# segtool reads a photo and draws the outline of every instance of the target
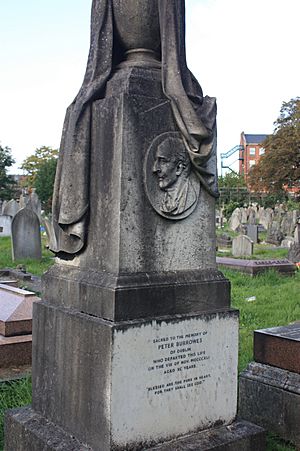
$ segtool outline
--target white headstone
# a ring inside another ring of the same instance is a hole
[[[249,256],[253,255],[253,242],[248,236],[244,235],[238,235],[240,236],[234,238],[232,244],[232,252],[233,256],[238,257]]]
[[[0,237],[7,236],[11,236],[11,227],[12,217],[8,215],[0,215]]]
[[[20,207],[17,201],[13,199],[9,200],[3,209],[3,215],[8,215],[12,217],[14,217],[16,214],[20,209]]]

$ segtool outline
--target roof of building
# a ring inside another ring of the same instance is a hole
[[[263,142],[269,135],[265,134],[244,134],[245,138],[247,144],[259,144]]]

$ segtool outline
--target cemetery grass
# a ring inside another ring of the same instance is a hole
[[[54,262],[53,254],[45,247],[46,242],[44,238],[42,238],[42,260],[40,261],[30,259],[13,261],[11,254],[11,237],[0,237],[0,269],[7,268],[15,268],[19,265],[26,266],[26,272],[31,273],[35,275],[40,276],[51,266]]]
[[[253,278],[246,274],[224,269],[224,275],[230,279],[232,288],[232,306],[240,310],[239,370],[242,371],[253,358],[253,330],[258,329],[288,324],[295,321],[300,320],[300,270],[293,277],[285,277],[272,270]],[[3,419],[4,411],[8,408],[22,406],[31,402],[31,382],[29,378],[19,381],[0,384],[0,451],[3,449]],[[24,262],[27,271],[40,276],[53,262],[52,254],[44,248],[42,262]],[[0,238],[0,268],[7,267],[15,267],[22,262],[11,262],[10,240],[6,238]],[[269,434],[268,439],[268,451],[290,451],[295,449]]]
[[[4,413],[7,409],[27,405],[31,403],[31,378],[26,378],[18,381],[1,383],[0,386],[0,451],[3,451],[4,441],[3,427],[4,419]]]

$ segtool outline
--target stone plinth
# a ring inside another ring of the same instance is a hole
[[[80,442],[87,443],[94,451],[140,447],[178,436],[209,428],[217,424],[227,424],[234,420],[236,411],[238,320],[237,311],[229,311],[172,317],[168,316],[149,320],[114,323],[79,313],[75,313],[39,302],[35,307],[34,337],[42,337],[33,341],[33,410],[77,437]],[[73,390],[65,390],[62,397],[61,386],[70,386]],[[79,418],[90,418],[89,423],[79,422]],[[55,353],[51,352],[55,345]]]
[[[38,300],[37,296],[32,292],[27,291],[4,284],[0,284],[0,334],[7,337],[10,336],[31,334],[32,328],[32,306],[34,301]]]
[[[300,416],[300,374],[263,364],[251,362],[245,371],[241,373],[239,380],[239,416],[244,419],[255,423],[278,435],[284,439],[292,442],[297,445],[300,445],[300,430],[299,426]]]
[[[296,323],[288,326],[277,327],[254,331],[254,358],[256,362],[277,367],[300,374],[300,323]]]
[[[32,313],[33,303],[39,299],[34,293],[4,284],[0,284],[0,368],[6,368],[12,366],[26,365],[31,363],[32,345]]]

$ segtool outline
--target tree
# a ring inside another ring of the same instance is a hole
[[[34,154],[26,158],[23,162],[20,168],[24,170],[26,174],[26,179],[24,185],[28,187],[35,187],[35,180],[38,172],[45,162],[52,160],[56,160],[58,155],[58,150],[47,146],[43,146],[36,149]]]
[[[56,170],[57,163],[57,159],[52,158],[42,164],[39,169],[36,175],[35,180],[35,185],[36,191],[42,203],[44,209],[47,213],[51,211],[53,190]]]
[[[2,147],[0,144],[0,198],[4,200],[10,200],[13,196],[14,190],[13,190],[15,183],[11,176],[7,175],[7,168],[12,166],[15,162],[12,156],[10,147]]]
[[[222,176],[218,177],[218,184],[219,188],[235,188],[246,187],[246,184],[243,176],[238,174],[234,172],[230,172]]]
[[[43,147],[36,149],[34,154],[25,159],[21,166],[21,167],[26,173],[26,179],[24,186],[31,188],[35,188],[38,195],[46,212],[50,212],[51,210],[52,196],[54,184],[57,161],[58,154],[58,150],[50,147],[43,146]]]
[[[265,191],[271,193],[279,193],[285,191],[287,187],[293,187],[300,188],[300,96],[287,102],[283,102],[278,119],[274,122],[274,133],[267,138],[262,144],[265,149],[265,154],[260,159],[258,164],[252,168],[249,174],[249,183],[251,188],[255,191]]]

